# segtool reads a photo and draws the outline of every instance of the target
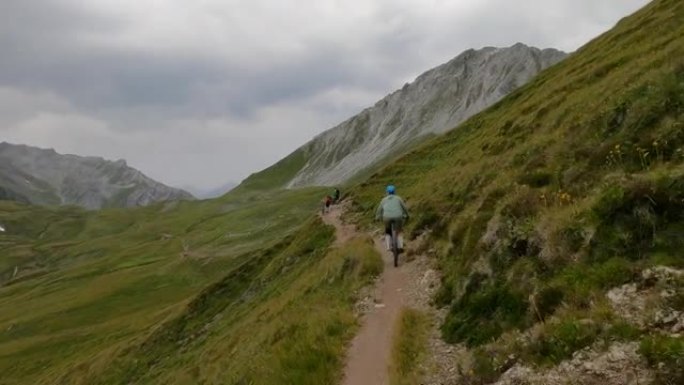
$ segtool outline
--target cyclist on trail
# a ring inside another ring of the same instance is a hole
[[[376,211],[376,220],[382,219],[385,225],[385,237],[387,250],[391,250],[391,221],[394,221],[398,236],[397,243],[399,250],[403,250],[403,239],[401,233],[403,222],[409,218],[409,214],[405,204],[402,198],[395,194],[395,186],[389,184],[386,188],[387,196],[382,199]]]
[[[332,197],[329,195],[327,195],[324,199],[324,212],[328,212],[330,211],[330,207],[333,201]]]
[[[337,204],[339,202],[340,198],[340,190],[337,188],[334,189],[333,198],[333,203]]]

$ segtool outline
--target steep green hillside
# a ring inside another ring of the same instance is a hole
[[[424,249],[435,248],[444,276],[436,302],[451,309],[442,329],[445,340],[465,343],[474,349],[477,364],[471,381],[490,381],[512,364],[507,358],[511,353],[519,363],[547,365],[571,356],[573,352],[598,340],[647,338],[643,329],[627,334],[619,314],[613,312],[604,295],[607,289],[632,281],[642,283],[640,271],[658,263],[684,268],[684,62],[684,2],[677,0],[657,0],[636,14],[624,19],[613,29],[500,102],[448,134],[426,143],[376,174],[353,190],[358,220],[368,221],[387,183],[395,184],[413,209],[413,220],[408,227],[414,236],[428,228],[432,231]],[[506,344],[503,337],[518,330],[526,330],[537,323],[541,334],[522,346]],[[679,341],[669,353],[680,360],[665,361],[661,368],[663,378],[683,375],[666,372],[684,360],[681,337],[671,337]],[[668,306],[682,311],[681,295]]]
[[[294,152],[275,164],[259,172],[252,174],[247,178],[236,188],[238,191],[253,190],[265,190],[282,189],[304,166],[308,160],[307,154],[300,149]]]
[[[282,263],[287,270],[299,254],[322,258],[330,230],[319,237],[299,228],[317,209],[321,190],[311,189],[276,193],[231,194],[219,200],[171,203],[133,210],[110,210],[91,212],[75,208],[41,208],[0,201],[0,221],[8,231],[0,236],[0,367],[2,384],[65,383],[58,380],[66,373],[105,364],[127,346],[135,346],[163,321],[172,319],[185,311],[187,303],[197,303],[196,296],[210,284],[222,279],[231,279],[255,259],[259,261],[246,277],[252,283],[261,274],[264,280],[273,280],[276,268]],[[259,291],[258,296],[269,296],[272,291],[292,297],[296,291],[290,291],[291,282],[301,278],[298,270]],[[282,253],[278,251],[286,243],[283,239],[299,231],[300,239],[322,239],[318,243]],[[277,251],[281,259],[261,257],[256,255],[275,255]],[[244,317],[260,314],[244,311]]]
[[[183,313],[167,322],[138,344],[124,351],[112,362],[104,365],[92,364],[88,367],[83,366],[66,378],[73,381],[85,377],[91,384],[134,383],[177,384],[196,383],[239,384],[333,384],[339,379],[346,345],[353,335],[356,321],[352,309],[355,292],[381,271],[382,263],[369,240],[357,239],[339,249],[327,250],[333,231],[316,220],[310,222],[296,235],[264,251],[253,253],[247,260],[190,302]]]

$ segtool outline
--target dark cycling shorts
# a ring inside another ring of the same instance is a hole
[[[385,232],[387,235],[391,235],[391,223],[394,222],[395,224],[395,228],[397,232],[401,231],[403,227],[403,222],[405,221],[401,218],[397,218],[399,219],[384,219],[385,227]]]

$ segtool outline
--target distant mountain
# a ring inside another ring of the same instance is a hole
[[[468,118],[490,106],[531,79],[542,70],[564,59],[568,55],[555,49],[538,49],[520,43],[508,48],[487,48],[466,51],[452,60],[421,75],[412,83],[406,85],[355,116],[318,136],[272,167],[251,176],[242,184],[246,187],[290,187],[314,185],[334,185],[347,181],[363,170],[392,155],[401,151],[422,138],[450,130]]]
[[[124,207],[143,206],[160,201],[193,199],[192,195],[185,191],[169,187],[153,180],[135,169],[128,166],[124,160],[110,161],[97,157],[82,157],[74,155],[62,155],[50,149],[43,149],[22,145],[15,145],[3,142],[0,145],[0,200],[12,200],[29,203],[47,205],[73,204],[90,209],[97,209],[107,207]]]
[[[198,198],[203,199],[209,199],[219,197],[227,193],[237,186],[239,184],[235,182],[229,182],[219,187],[209,189],[205,189],[197,188],[193,186],[181,186],[183,190],[188,191]]]

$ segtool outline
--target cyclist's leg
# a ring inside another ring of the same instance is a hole
[[[403,219],[399,219],[395,220],[395,225],[397,237],[397,246],[399,250],[403,250],[404,246],[403,241]]]
[[[391,227],[391,220],[386,219],[384,220],[385,232],[385,242],[386,248],[389,252],[391,249],[391,238],[392,234]]]

